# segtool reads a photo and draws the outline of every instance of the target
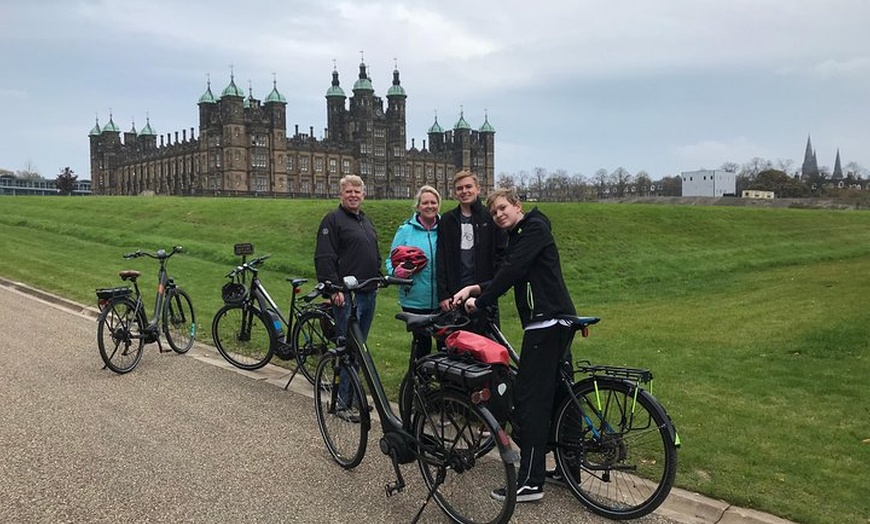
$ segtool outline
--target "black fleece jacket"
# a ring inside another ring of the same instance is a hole
[[[349,212],[339,205],[338,209],[326,215],[320,225],[317,238],[314,257],[316,273],[318,281],[328,281],[339,284],[344,276],[353,275],[360,281],[379,275],[381,262],[377,241],[377,237],[373,224],[361,210],[358,214]],[[377,288],[373,285],[368,291]]]
[[[451,297],[461,289],[460,246],[461,242],[460,205],[445,213],[440,218],[438,229],[436,259],[437,293],[439,302]],[[489,213],[478,198],[471,206],[474,235],[475,283],[488,282],[494,274],[507,241],[506,236],[493,222]]]
[[[524,216],[509,233],[509,242],[502,264],[489,283],[481,286],[482,291],[476,302],[477,306],[482,308],[496,303],[498,298],[513,286],[515,301],[521,322],[524,327],[533,322],[552,319],[561,314],[576,315],[573,303],[568,293],[561,270],[560,258],[552,233],[549,219],[535,207]]]

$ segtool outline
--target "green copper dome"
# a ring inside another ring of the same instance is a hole
[[[205,103],[212,104],[216,103],[216,100],[210,88],[210,80],[208,83],[206,92],[200,97],[198,103],[201,104]]]
[[[139,133],[139,136],[156,136],[156,133],[150,125],[150,118],[146,120],[146,124],[141,130]]]
[[[396,68],[393,72],[393,81],[390,87],[387,92],[387,97],[394,96],[398,96],[407,97],[406,93],[404,89],[400,84],[399,72]]]
[[[495,133],[495,129],[494,128],[488,121],[488,116],[485,116],[485,121],[478,131],[482,132]]]
[[[454,126],[454,130],[471,130],[471,126],[468,123],[464,118],[464,114],[461,111],[460,118],[456,123]]]
[[[112,116],[110,114],[110,119],[108,123],[106,124],[102,130],[102,132],[120,132],[120,130],[117,125],[113,122]]]
[[[273,89],[265,99],[265,103],[269,103],[273,102],[286,104],[287,102],[285,98],[277,89],[277,85],[276,81],[273,81]]]
[[[331,84],[326,93],[327,98],[337,97],[342,98],[346,98],[345,92],[343,90],[340,86],[338,75],[338,71],[334,69],[332,76],[332,80]]]
[[[367,74],[366,69],[366,64],[363,62],[361,62],[359,67],[360,67],[359,79],[355,83],[353,89],[354,91],[361,90],[374,91],[371,81]]]
[[[101,133],[101,129],[99,123],[98,118],[96,118],[95,121],[96,122],[94,127],[93,127],[89,133],[89,136],[96,136],[100,134]]]
[[[362,79],[358,79],[355,83],[353,89],[354,91],[361,90],[374,91],[370,78],[364,78]]]
[[[431,127],[429,128],[428,133],[443,133],[444,131],[442,127],[439,124],[436,115],[435,120],[435,121]]]
[[[231,75],[231,80],[229,85],[224,89],[222,93],[222,97],[231,96],[239,97],[244,99],[244,93],[240,88],[235,85],[233,75]]]

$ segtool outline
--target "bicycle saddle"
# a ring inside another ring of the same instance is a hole
[[[297,288],[301,286],[303,284],[307,282],[307,279],[303,278],[287,278],[287,281],[291,282],[291,284],[293,288]]]
[[[440,316],[440,313],[428,314],[418,314],[406,312],[400,312],[395,315],[396,319],[401,320],[405,322],[407,331],[413,331],[420,328],[429,326],[433,324],[434,320]]]
[[[119,272],[119,275],[122,280],[134,280],[141,275],[141,271],[131,270],[124,270]]]

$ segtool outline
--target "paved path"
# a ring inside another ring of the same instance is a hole
[[[272,366],[258,372],[241,372],[225,363],[213,348],[198,343],[188,355],[158,354],[155,346],[148,346],[136,370],[122,377],[102,368],[95,340],[95,310],[0,278],[0,517],[0,522],[189,522],[193,523],[278,522],[334,523],[353,522],[409,522],[424,500],[423,484],[414,464],[402,467],[409,485],[405,492],[387,499],[382,486],[394,479],[389,461],[377,448],[377,430],[370,435],[369,450],[362,465],[346,472],[333,463],[325,450],[314,420],[310,391],[302,376],[285,392],[286,370]],[[782,523],[786,521],[676,490],[657,514],[635,521],[642,524],[767,522]],[[542,503],[517,505],[513,523],[604,523],[577,503],[566,490],[550,487]],[[446,522],[434,502],[426,509],[420,522]]]

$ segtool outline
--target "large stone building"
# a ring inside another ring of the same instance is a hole
[[[406,94],[396,69],[385,100],[375,94],[366,64],[362,62],[349,100],[341,86],[337,69],[326,92],[327,126],[322,137],[316,139],[313,126],[305,133],[296,125],[292,135],[286,134],[287,102],[273,81],[273,89],[262,102],[238,88],[231,73],[229,84],[218,97],[212,93],[210,80],[199,102],[199,129],[196,137],[193,128],[165,135],[156,135],[149,119],[139,132],[134,128],[122,134],[110,115],[108,123],[101,128],[98,121],[89,134],[92,188],[96,195],[133,195],[148,192],[176,195],[261,195],[324,198],[337,196],[339,179],[346,174],[359,174],[365,181],[369,198],[411,198],[422,184],[429,184],[448,195],[452,176],[458,170],[468,168],[477,173],[484,193],[494,188],[494,130],[486,116],[479,130],[472,129],[462,113],[452,129],[444,130],[435,118],[420,149],[413,141],[408,149],[406,135]]]

